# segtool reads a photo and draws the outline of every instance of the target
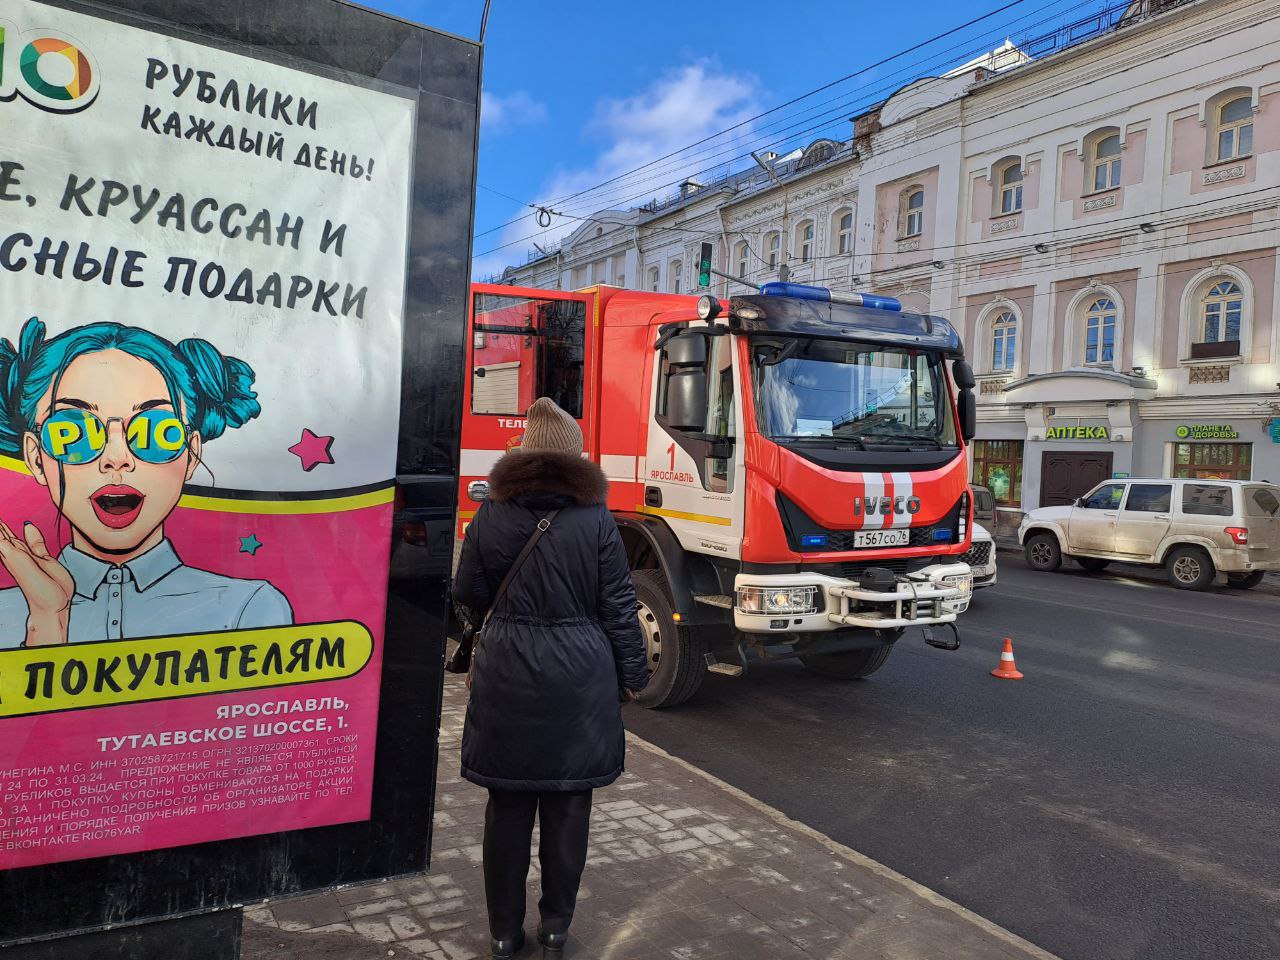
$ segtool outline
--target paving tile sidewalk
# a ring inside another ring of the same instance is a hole
[[[637,738],[629,738],[627,772],[614,786],[596,793],[587,870],[567,956],[576,960],[698,960],[714,958],[741,960],[943,960],[1054,960],[1051,955],[857,853],[843,847]],[[429,875],[348,888],[323,895],[277,901],[245,910],[244,960],[302,956],[311,960],[370,960],[389,957],[464,960],[488,957],[480,846],[486,792],[458,778],[458,757],[466,694],[458,677],[446,680],[433,860]],[[537,858],[533,859],[527,927],[536,925]],[[529,946],[521,957],[541,956]]]

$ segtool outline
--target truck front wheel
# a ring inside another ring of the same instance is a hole
[[[815,674],[832,679],[849,680],[867,677],[880,668],[887,660],[893,648],[892,642],[881,646],[835,653],[825,653],[802,655],[800,659],[806,668]]]
[[[651,674],[649,683],[637,697],[638,704],[651,709],[659,709],[683,703],[696,693],[706,672],[707,635],[702,628],[678,624],[673,618],[674,608],[666,581],[660,572],[646,569],[634,571],[632,575],[637,595],[637,611]]]

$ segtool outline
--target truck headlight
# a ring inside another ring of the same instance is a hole
[[[784,587],[772,588],[757,586],[744,586],[737,589],[736,605],[739,611],[747,614],[770,615],[795,615],[812,614],[818,612],[818,586]]]
[[[960,574],[950,575],[943,578],[942,582],[948,586],[960,589],[960,595],[956,600],[963,600],[970,597],[973,591],[973,578],[971,573],[969,574]]]

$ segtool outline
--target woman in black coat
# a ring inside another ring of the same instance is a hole
[[[598,466],[582,458],[582,435],[574,419],[545,397],[531,405],[522,446],[504,457],[490,475],[490,495],[468,527],[454,585],[454,599],[480,616],[491,606],[497,588],[542,518],[559,511],[500,599],[474,650],[470,694],[462,744],[462,776],[490,790],[483,850],[486,893],[494,958],[509,958],[522,948],[526,882],[534,814],[539,814],[542,888],[538,937],[548,958],[561,956],[585,863],[592,790],[614,782],[623,771],[624,735],[619,702],[645,687],[648,673],[635,596],[623,544],[606,503],[607,484]]]

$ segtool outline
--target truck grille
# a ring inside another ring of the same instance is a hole
[[[969,550],[958,559],[974,567],[984,567],[990,562],[993,544],[989,541],[974,542]]]
[[[855,539],[853,531],[841,531],[828,534],[829,538],[827,550],[834,551],[850,551],[863,548],[855,548],[854,543]],[[913,547],[931,546],[938,542],[934,540],[934,526],[910,527],[908,546]],[[951,536],[940,542],[944,543],[951,542]],[[940,529],[952,530],[948,526]]]

